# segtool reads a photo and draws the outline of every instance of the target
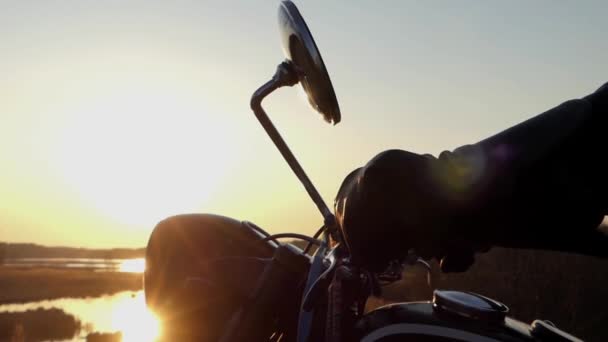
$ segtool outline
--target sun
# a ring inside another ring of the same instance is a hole
[[[94,101],[84,103],[72,114],[63,134],[59,155],[60,172],[68,185],[83,203],[110,219],[127,226],[149,227],[168,215],[179,213],[197,211],[207,202],[223,183],[233,161],[229,139],[224,139],[228,125],[223,117],[210,111],[194,100],[177,94],[163,91],[146,91],[140,90],[99,97]]]

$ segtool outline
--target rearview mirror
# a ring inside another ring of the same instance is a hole
[[[299,81],[308,97],[308,100],[312,107],[322,115],[327,122],[335,124],[339,123],[341,119],[341,115],[337,99],[328,73],[319,51],[313,38],[306,24],[299,11],[293,2],[286,0],[281,3],[278,15],[280,32],[282,40],[283,49],[287,59],[291,61],[297,70]]]

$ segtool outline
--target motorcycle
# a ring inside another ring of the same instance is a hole
[[[380,295],[383,286],[400,280],[405,268],[414,265],[422,265],[430,272],[430,265],[412,252],[404,262],[394,262],[382,272],[372,272],[351,263],[348,247],[344,242],[334,216],[262,107],[262,100],[278,88],[300,84],[306,93],[309,103],[328,123],[338,124],[341,120],[339,105],[325,65],[307,25],[293,2],[285,0],[279,6],[279,26],[286,60],[279,64],[273,77],[253,94],[250,105],[256,117],[302,184],[322,215],[323,225],[312,237],[293,233],[269,234],[253,223],[210,214],[193,214],[170,217],[157,225],[150,237],[147,249],[144,282],[147,305],[161,317],[168,340],[227,341],[324,341],[328,342],[361,341],[581,341],[575,337],[560,330],[548,321],[536,320],[528,324],[508,316],[509,308],[496,300],[475,293],[436,289],[430,301],[392,304],[366,312],[365,305],[371,295]],[[300,249],[292,243],[283,243],[281,239],[303,240],[307,245]]]

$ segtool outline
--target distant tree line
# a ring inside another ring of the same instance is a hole
[[[6,257],[6,249],[7,244],[5,243],[0,242],[0,265],[4,264],[4,261]]]
[[[50,247],[29,243],[0,243],[0,265],[5,259],[24,258],[89,258],[116,259],[139,258],[145,256],[145,248],[137,248],[133,249],[125,248],[103,249],[94,249],[67,247]]]

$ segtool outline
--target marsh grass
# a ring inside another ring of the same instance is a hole
[[[0,341],[21,342],[55,341],[56,340],[69,340],[78,336],[84,328],[81,322],[75,317],[57,308],[45,309],[30,310],[23,312],[8,312],[0,313]],[[119,342],[123,339],[121,332],[105,333],[93,332],[86,335],[86,342]]]
[[[99,333],[95,332],[97,333],[92,333],[87,335],[86,342],[121,342],[122,340],[122,335],[120,332],[112,333]]]
[[[53,308],[51,309],[43,309],[29,310],[25,312],[10,312],[0,313],[0,340],[17,342],[26,341],[37,341],[60,340],[71,339],[79,333],[82,324],[74,316],[70,315],[59,309]]]
[[[560,328],[588,341],[608,341],[608,308],[608,260],[562,253],[539,251],[522,251],[496,248],[487,253],[478,255],[476,262],[468,272],[454,274],[441,274],[438,270],[438,265],[434,264],[434,287],[475,292],[503,302],[509,307],[511,316],[528,323],[535,319],[546,319],[552,321]],[[419,268],[406,270],[403,280],[384,288],[383,298],[370,300],[370,306],[376,306],[394,302],[424,300],[431,300],[433,290],[427,285],[424,271]]]
[[[112,294],[124,291],[137,291],[143,289],[142,274],[114,272],[95,272],[94,270],[70,269],[26,268],[0,266],[0,304],[15,303],[21,303],[69,297],[74,298],[95,297],[107,294]]]

